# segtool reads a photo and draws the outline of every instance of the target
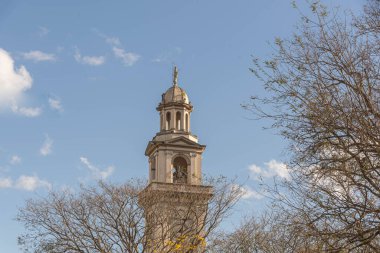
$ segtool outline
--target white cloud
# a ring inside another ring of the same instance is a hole
[[[47,135],[46,134],[44,142],[41,148],[40,149],[40,154],[44,156],[46,156],[50,154],[51,154],[52,150],[53,140]]]
[[[108,37],[103,35],[103,36],[108,44],[116,46],[120,46],[121,44],[120,39],[116,37]]]
[[[102,170],[91,164],[87,157],[80,157],[80,161],[89,169],[94,179],[99,180],[104,180],[108,178],[113,172],[114,171],[114,167],[113,166],[109,166],[103,170]]]
[[[21,158],[18,156],[17,155],[13,155],[11,158],[9,163],[13,165],[15,165],[21,163]]]
[[[74,55],[75,60],[80,63],[87,65],[98,66],[104,64],[105,60],[105,57],[103,56],[82,56],[79,51],[80,50],[76,50],[76,52]]]
[[[96,34],[104,39],[105,39],[106,43],[112,46],[112,50],[114,54],[115,57],[121,59],[122,62],[127,66],[131,66],[135,64],[141,57],[141,56],[135,53],[131,52],[126,52],[122,47],[122,45],[119,38],[115,37],[111,37],[104,34],[95,29],[96,30],[94,30]]]
[[[63,107],[60,100],[61,99],[55,98],[50,97],[48,100],[50,108],[53,110],[60,111],[58,112],[63,112]]]
[[[14,104],[13,104],[11,108],[14,113],[22,115],[28,117],[35,117],[39,116],[42,112],[42,109],[38,107],[19,107],[18,105]]]
[[[123,49],[115,46],[112,48],[116,58],[120,58],[125,65],[127,66],[131,66],[133,65],[139,60],[140,56],[140,55],[131,52],[127,52]]]
[[[27,53],[22,53],[23,58],[27,60],[31,60],[35,62],[46,61],[54,61],[56,60],[56,56],[54,54],[50,54],[46,53],[36,50],[35,51],[25,52]]]
[[[51,189],[51,184],[47,181],[39,179],[37,176],[31,176],[21,175],[15,183],[14,186],[16,188],[25,190],[29,191],[33,191],[38,188],[44,188]]]
[[[258,200],[263,198],[264,196],[258,192],[254,190],[247,186],[246,186],[242,187],[243,194],[242,197],[244,199],[258,199]]]
[[[286,164],[279,162],[276,161],[276,160],[272,160],[267,163],[264,164],[268,167],[269,171],[271,171],[276,175],[277,175],[282,178],[286,179],[290,179],[290,175],[289,170],[286,165]]]
[[[9,178],[0,178],[0,188],[8,188],[12,187],[12,180]]]
[[[234,183],[231,187],[233,191],[239,190],[238,191],[241,193],[241,197],[244,199],[258,199],[258,200],[263,198],[264,196],[260,193],[252,189],[248,186],[244,186],[235,184]]]
[[[256,174],[260,174],[258,175],[265,173],[260,167],[254,164],[253,164],[249,166],[249,169],[251,173]]]
[[[20,106],[19,104],[25,96],[25,91],[31,88],[33,80],[31,76],[24,66],[15,69],[14,65],[14,61],[9,53],[3,49],[0,48],[0,110],[6,109],[18,114],[29,117],[35,117],[40,115],[42,111],[40,107],[28,107]]]
[[[9,53],[3,49],[0,48],[0,108],[9,107],[17,103],[21,99],[24,92],[32,87],[32,83],[33,81],[31,76],[24,66],[17,69],[14,68],[14,62]]]
[[[22,175],[14,182],[11,178],[0,178],[0,188],[14,188],[23,190],[32,191],[36,190],[38,188],[42,188],[51,189],[52,185],[48,181],[44,180],[42,180],[36,176],[32,176]]]
[[[264,164],[265,168],[260,167],[254,164],[250,165],[248,169],[254,177],[256,179],[260,177],[266,178],[279,176],[278,177],[289,180],[290,179],[290,175],[289,170],[286,165],[286,164],[279,162],[275,160],[272,160]]]
[[[117,37],[111,37],[106,35],[102,33],[96,29],[93,29],[94,32],[99,36],[104,39],[105,39],[106,43],[114,46],[120,46],[121,44],[120,39]]]
[[[157,63],[164,62],[165,60],[165,59],[161,57],[156,57],[158,58],[155,58],[151,61]]]
[[[48,34],[50,32],[48,28],[41,26],[38,27],[39,31],[38,32],[39,36],[43,37],[44,36]]]

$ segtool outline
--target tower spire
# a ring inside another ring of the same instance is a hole
[[[173,75],[173,86],[178,86],[178,71],[177,66],[174,66]]]

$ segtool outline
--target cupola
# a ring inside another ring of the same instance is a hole
[[[177,67],[174,67],[173,76],[173,83],[171,87],[162,95],[162,99],[157,108],[156,108],[160,113],[160,132],[175,133],[190,133],[190,114],[192,111],[193,107],[184,89],[180,88],[178,84],[178,71]]]

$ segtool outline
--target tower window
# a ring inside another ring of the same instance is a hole
[[[179,130],[181,129],[181,113],[178,111],[176,114],[176,129]]]
[[[168,111],[166,114],[166,124],[165,129],[168,130],[170,129],[171,115],[170,111],[169,113]]]
[[[185,119],[185,129],[188,133],[189,129],[189,117],[187,113],[186,112]]]
[[[156,178],[156,170],[153,166],[151,173],[152,171],[152,180],[155,180]]]
[[[176,157],[173,162],[173,183],[179,183],[183,184],[187,183],[187,167],[188,165],[186,161],[183,157]]]
[[[156,158],[153,158],[151,162],[151,180],[155,180],[156,178]]]

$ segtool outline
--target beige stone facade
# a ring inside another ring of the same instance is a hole
[[[152,140],[148,143],[145,154],[149,159],[149,185],[140,194],[140,203],[145,207],[147,236],[150,252],[168,252],[172,243],[185,244],[190,244],[202,239],[202,227],[207,209],[207,203],[212,195],[212,187],[202,185],[202,156],[205,146],[198,143],[198,138],[190,132],[190,118],[193,108],[185,91],[177,85],[177,71],[175,67],[173,77],[173,85],[162,95],[162,99],[156,110],[160,113],[160,130]],[[204,244],[199,244],[193,252],[201,252]]]

